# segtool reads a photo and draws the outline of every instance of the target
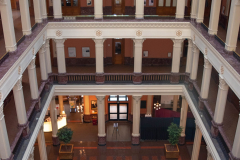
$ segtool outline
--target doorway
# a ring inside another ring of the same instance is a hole
[[[127,121],[128,119],[128,104],[126,103],[113,103],[109,104],[109,113],[108,111],[109,115],[109,121]]]
[[[157,0],[157,7],[156,11],[157,13],[155,14],[160,15],[175,15],[176,11],[177,0]]]
[[[115,39],[114,38],[113,43],[112,47],[113,45],[112,59],[112,63],[115,64],[123,64],[124,60],[124,40],[122,39]]]
[[[112,13],[118,15],[123,15],[125,12],[125,0],[112,0],[113,7],[112,8]]]

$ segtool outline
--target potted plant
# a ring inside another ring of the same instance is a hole
[[[66,127],[62,127],[64,128],[59,129],[57,133],[57,135],[60,141],[61,141],[65,144],[61,144],[59,150],[59,158],[62,159],[73,159],[73,144],[67,144],[71,141],[73,133],[73,132],[70,128]]]
[[[165,144],[165,152],[166,158],[178,158],[179,156],[179,149],[177,143],[178,145],[179,138],[182,131],[182,127],[180,127],[173,123],[171,123],[171,124],[168,128],[167,130],[169,134],[169,138],[168,140],[170,144]]]

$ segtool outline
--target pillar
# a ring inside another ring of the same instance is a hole
[[[236,160],[240,159],[240,151],[239,153],[240,147],[240,119],[239,117],[237,126],[236,130],[233,144],[232,149],[229,155],[231,160]]]
[[[51,57],[50,47],[49,42],[51,40],[47,39],[45,43],[46,51],[45,53],[46,65],[48,75],[50,73],[52,73]]]
[[[59,140],[57,136],[58,129],[57,118],[57,111],[56,107],[55,96],[53,96],[51,101],[50,112],[51,121],[52,127],[52,135],[53,145],[56,146],[60,144]]]
[[[33,147],[29,156],[28,160],[34,160],[34,147]]]
[[[182,127],[183,131],[182,129],[181,135],[179,139],[179,144],[181,145],[185,144],[185,136],[186,124],[187,118],[188,108],[188,104],[186,99],[185,96],[182,96],[182,105],[181,112],[180,123],[180,127]]]
[[[35,61],[36,57],[34,57],[30,63],[28,67],[28,74],[30,86],[31,94],[31,98],[34,100],[38,99],[38,85],[36,72],[36,68]]]
[[[144,19],[144,0],[137,0],[136,3],[136,9],[135,18],[138,19]]]
[[[12,158],[9,158],[13,156],[11,152],[8,136],[5,120],[3,110],[3,102],[1,102],[0,107],[0,143],[1,141],[0,150],[0,158],[3,159],[10,159]]]
[[[23,35],[30,35],[32,33],[31,28],[30,14],[29,11],[29,4],[28,0],[21,0],[19,1],[20,9],[21,19],[22,27]]]
[[[34,6],[34,10],[35,22],[38,23],[42,23],[42,17],[41,8],[41,4],[40,0],[33,0]]]
[[[213,160],[212,154],[210,150],[209,146],[206,146],[207,150],[207,160]]]
[[[97,19],[102,19],[103,17],[103,0],[96,0],[98,1],[94,1],[94,18]]]
[[[66,66],[65,61],[65,56],[64,45],[65,39],[54,39],[54,40],[56,44],[57,57],[58,71],[58,83],[61,84],[67,84]]]
[[[218,126],[222,125],[223,121],[224,115],[226,104],[228,91],[229,87],[228,85],[221,75],[219,75],[219,85],[217,98],[215,110],[214,115],[213,121],[212,119],[211,133],[213,137],[217,137],[218,133],[219,133],[218,128]]]
[[[61,115],[66,113],[65,112],[65,111],[63,103],[63,96],[61,95],[58,96],[59,104],[59,110]]]
[[[200,109],[203,109],[204,107],[204,100],[205,102],[208,98],[209,90],[210,86],[211,74],[212,70],[212,66],[207,57],[205,55],[204,57],[204,67],[202,80],[201,91],[199,99],[199,105],[198,105]]]
[[[96,83],[100,84],[104,83],[104,74],[103,76],[104,70],[104,41],[106,40],[102,39],[94,39],[95,45],[96,61]]]
[[[98,112],[98,145],[102,146],[106,145],[106,139],[105,124],[105,96],[96,96],[97,100],[97,102],[98,108],[97,106]]]
[[[240,19],[240,4],[239,0],[232,0],[231,3],[230,13],[229,17],[227,33],[226,38],[225,49],[228,51],[235,51],[236,49],[238,38],[239,29]]]
[[[178,83],[180,78],[178,74],[179,73],[180,63],[180,58],[182,50],[182,45],[183,39],[172,39],[173,43],[173,48],[172,63],[171,75],[170,79],[171,83]]]
[[[41,9],[42,19],[47,19],[47,9],[46,0],[42,0],[40,1]]]
[[[211,9],[209,24],[208,32],[210,35],[214,35],[217,34],[218,29],[219,19],[221,4],[221,0],[212,0]]]
[[[197,10],[196,21],[198,23],[202,23],[204,18],[205,4],[205,0],[198,0]]]
[[[192,51],[193,43],[191,39],[188,39],[188,46],[187,57],[186,68],[186,72],[185,70],[186,74],[188,74],[189,75],[191,71],[192,67],[193,53]]]
[[[91,122],[90,108],[89,97],[88,95],[84,95],[84,122]]]
[[[46,57],[45,59],[46,49],[44,44],[39,51],[39,58],[40,64],[41,78],[43,81],[47,81],[48,77],[48,75],[46,65]]]
[[[24,99],[22,83],[22,77],[20,77],[17,82],[13,88],[14,99],[16,108],[17,115],[18,121],[18,125],[23,128],[23,133],[22,133],[24,137],[27,137],[29,133],[29,125],[26,113],[25,103]]]
[[[196,45],[194,43],[192,51],[193,53],[192,67],[189,79],[189,89],[192,90],[193,88],[193,82],[196,81],[197,77],[198,68],[199,58],[199,52],[200,52]]]
[[[174,95],[173,98],[173,111],[177,111],[178,101],[178,95]]]
[[[46,147],[44,134],[43,130],[43,126],[42,125],[40,129],[37,137],[39,150],[40,160],[48,160],[47,156]]]
[[[191,11],[190,16],[191,14],[191,19],[196,19],[197,15],[197,12],[198,0],[192,0]]]
[[[61,0],[53,0],[53,11],[54,19],[62,19],[62,9]]]
[[[152,113],[153,101],[153,96],[152,95],[148,95],[147,98],[147,112],[145,116],[146,117],[152,117]],[[159,103],[160,103],[160,102],[159,101]]]
[[[183,19],[184,18],[185,6],[185,0],[179,0],[177,1],[176,12],[176,18]]]
[[[139,145],[140,143],[140,111],[141,97],[143,96],[134,96],[133,94],[132,98],[133,96],[133,120],[132,135],[132,144],[135,145]]]
[[[197,160],[199,157],[200,147],[201,145],[202,133],[195,119],[196,125],[196,129],[195,134],[193,147],[191,160]]]
[[[15,33],[12,15],[11,2],[10,0],[7,0],[0,2],[0,7],[2,22],[3,31],[5,43],[6,51],[14,52],[17,48],[16,42]]]
[[[136,39],[132,40],[134,41],[134,70],[133,83],[141,83],[142,81],[142,51],[144,39]]]

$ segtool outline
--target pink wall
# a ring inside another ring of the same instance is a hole
[[[134,0],[125,0],[125,6],[132,6],[133,8],[134,4]]]
[[[103,0],[103,6],[112,6],[112,0]]]
[[[94,7],[94,0],[92,0],[92,5],[91,6],[87,6],[87,0],[80,0],[80,3],[81,7]]]
[[[125,57],[131,57],[132,59],[133,55],[133,40],[131,39],[125,39]]]
[[[107,57],[112,57],[112,39],[106,39],[104,43],[104,55],[105,59]]]

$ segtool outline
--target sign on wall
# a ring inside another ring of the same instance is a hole
[[[92,4],[92,0],[87,0],[87,6],[91,6]]]
[[[148,57],[148,51],[143,51],[143,57]]]
[[[149,0],[149,6],[153,6],[154,4],[154,0]]]
[[[76,57],[76,48],[74,47],[68,47],[68,53],[69,57]]]
[[[82,57],[90,57],[90,48],[88,47],[82,47]]]

